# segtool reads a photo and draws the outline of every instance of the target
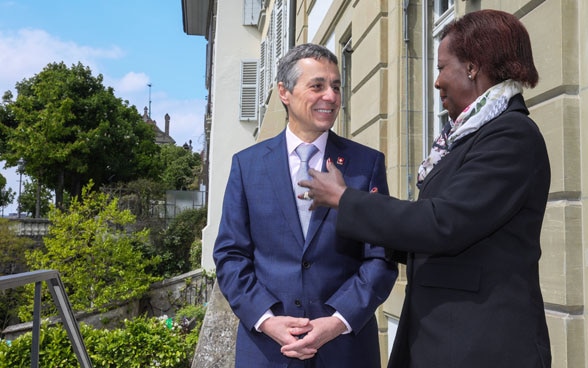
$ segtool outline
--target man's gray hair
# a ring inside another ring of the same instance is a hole
[[[285,88],[291,93],[299,77],[300,77],[301,71],[297,64],[300,59],[311,58],[318,60],[324,58],[336,65],[338,64],[338,59],[332,52],[325,47],[317,44],[306,43],[296,46],[288,51],[278,62],[277,75],[277,83],[282,82]]]

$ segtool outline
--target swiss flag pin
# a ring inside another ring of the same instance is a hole
[[[337,164],[339,165],[343,165],[344,163],[344,158],[342,157],[338,157],[337,160]]]

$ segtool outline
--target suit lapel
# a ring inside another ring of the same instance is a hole
[[[337,135],[330,131],[326,147],[321,171],[326,173],[326,161],[330,158],[335,165],[342,173],[345,178],[345,172],[352,157],[347,157],[344,145]],[[313,211],[310,222],[305,243],[305,250],[317,233],[321,225],[325,220],[330,210],[328,207],[319,207]]]
[[[276,139],[268,145],[268,150],[263,159],[268,178],[283,214],[292,232],[301,246],[305,243],[301,228],[295,199],[290,178],[290,173],[286,145],[285,134],[283,131]]]

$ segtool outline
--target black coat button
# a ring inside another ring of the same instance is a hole
[[[295,300],[295,304],[297,307],[301,307],[302,304],[300,300]]]
[[[311,265],[311,263],[307,261],[303,261],[302,265],[304,269],[309,269]]]

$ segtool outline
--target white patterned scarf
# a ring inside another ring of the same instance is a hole
[[[444,126],[440,135],[436,138],[429,155],[422,163],[419,168],[417,186],[420,186],[425,178],[439,161],[448,154],[455,143],[460,139],[470,134],[475,132],[488,122],[496,117],[506,110],[509,101],[513,96],[522,92],[522,83],[509,79],[493,86],[463,110],[454,122],[450,119],[448,123]]]

